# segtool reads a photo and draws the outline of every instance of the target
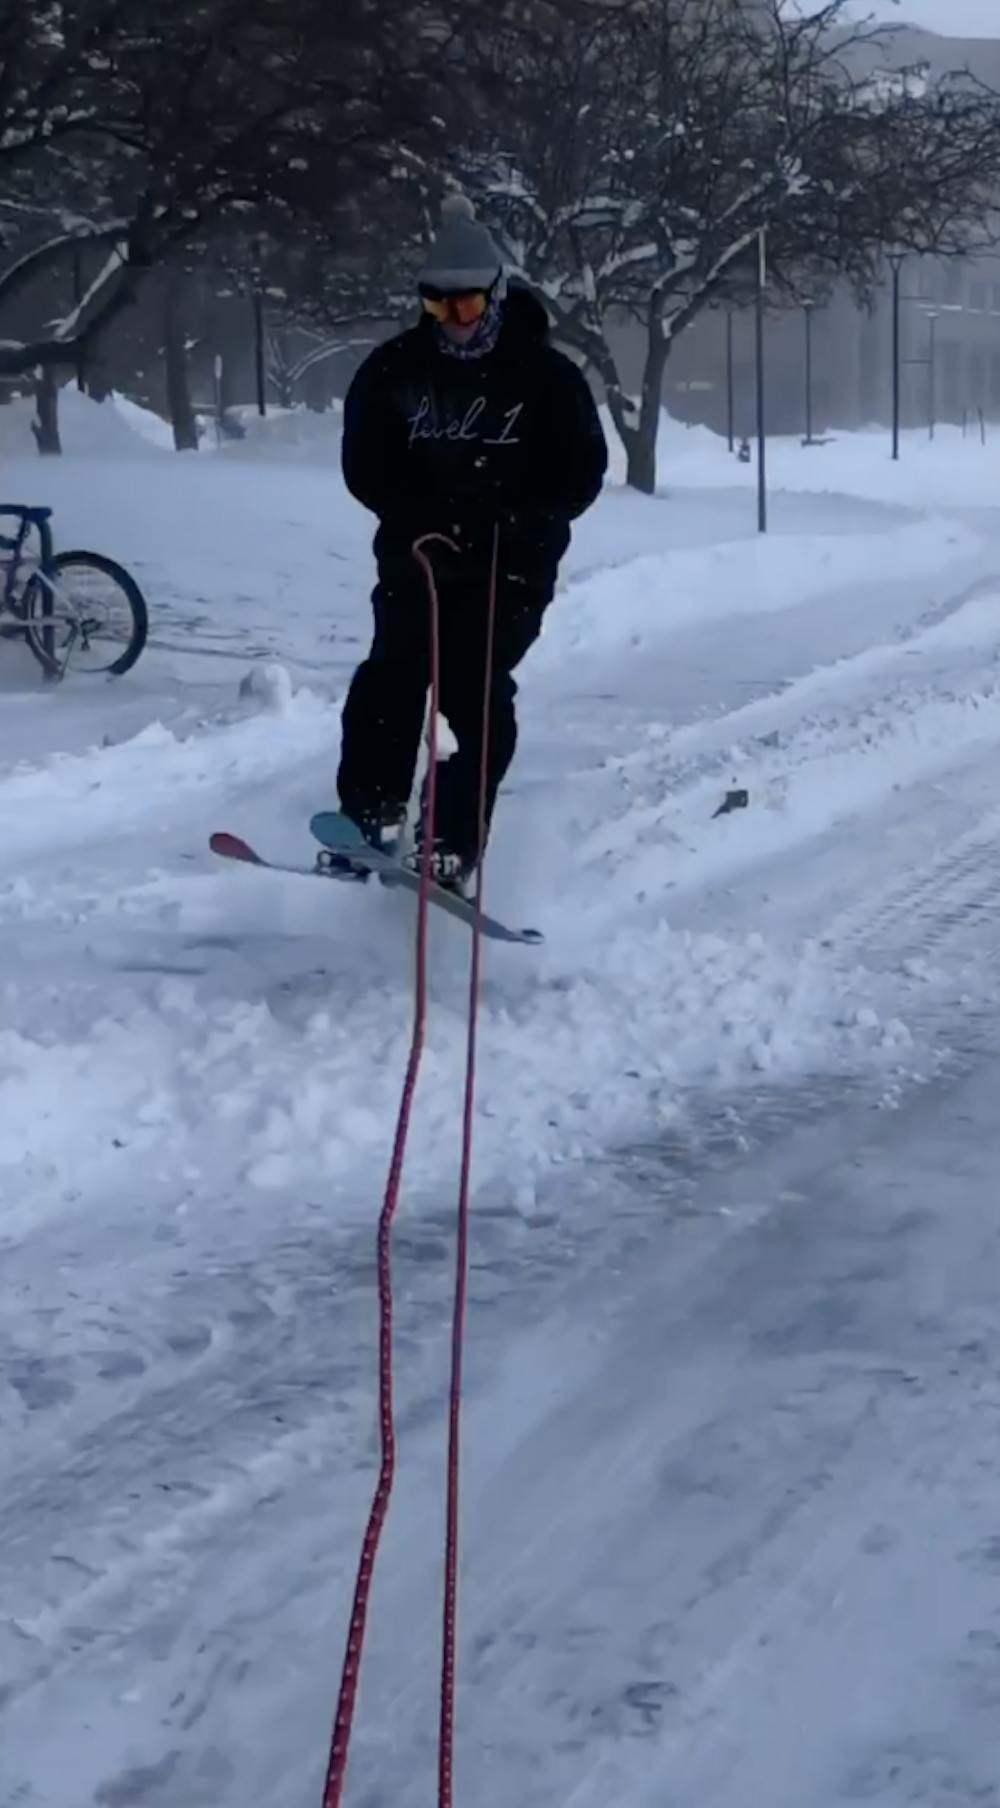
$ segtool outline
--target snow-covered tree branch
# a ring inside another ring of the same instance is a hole
[[[721,295],[747,293],[750,251],[761,226],[767,226],[774,291],[787,294],[844,276],[864,292],[887,245],[955,253],[992,240],[994,201],[1000,179],[1000,98],[962,76],[932,87],[920,71],[899,72],[893,82],[872,79],[890,55],[890,38],[871,24],[850,25],[847,0],[832,0],[809,17],[777,0],[623,0],[617,7],[593,9],[587,29],[530,41],[512,24],[493,49],[519,102],[453,161],[452,178],[470,188],[501,235],[514,270],[547,302],[562,338],[599,374],[628,456],[630,481],[645,490],[655,486],[655,446],[665,367],[676,338]],[[640,397],[627,398],[612,348],[611,328],[625,316],[642,323],[647,341]]]
[[[450,55],[449,7],[431,9],[424,0],[401,0],[387,12],[357,0],[217,0],[77,0],[70,6],[29,0],[0,0],[0,309],[48,273],[69,272],[75,256],[97,244],[123,247],[114,268],[107,266],[94,290],[53,326],[5,336],[0,369],[9,374],[45,361],[76,357],[132,299],[141,276],[242,212],[281,220],[286,239],[311,227],[325,232],[342,192],[358,192],[381,168],[394,135],[419,143],[426,108]],[[431,12],[439,23],[432,41],[426,31]]]

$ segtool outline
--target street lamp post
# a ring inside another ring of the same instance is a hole
[[[933,441],[935,436],[936,418],[936,330],[938,315],[937,310],[928,310],[927,316],[929,329],[928,356],[927,362],[928,376],[928,416],[929,438]]]
[[[900,439],[901,385],[901,270],[906,254],[901,252],[893,252],[887,257],[892,269],[892,457],[894,461],[899,461]]]
[[[255,368],[255,381],[258,413],[261,418],[266,417],[267,410],[266,359],[266,332],[264,310],[264,302],[259,280],[254,283],[252,299],[254,330]]]
[[[217,353],[213,361],[216,436],[217,446],[221,447],[223,439],[223,421],[224,417],[223,402],[223,384],[224,362],[222,355]]]
[[[267,382],[266,327],[264,295],[265,270],[267,251],[267,238],[261,235],[257,242],[257,254],[252,275],[251,304],[253,321],[255,382],[258,413],[262,419],[267,416]]]
[[[805,444],[810,447],[813,443],[813,311],[816,303],[810,298],[803,302],[805,325],[805,419],[806,429]]]
[[[766,449],[765,341],[764,336],[765,304],[767,277],[767,242],[766,227],[760,227],[758,238],[757,281],[756,290],[756,400],[758,455],[758,531],[766,534],[768,525],[767,510]]]
[[[726,308],[726,363],[727,385],[727,419],[728,449],[731,454],[734,450],[735,432],[735,388],[734,365],[734,316],[732,306]]]

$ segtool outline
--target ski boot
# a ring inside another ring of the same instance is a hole
[[[345,812],[357,826],[368,843],[374,848],[389,855],[396,855],[406,824],[407,808],[405,804],[387,802],[380,809],[355,813]],[[341,880],[366,883],[372,874],[356,866],[349,857],[329,849],[322,849],[316,857],[316,869],[319,873]]]
[[[452,850],[440,838],[436,838],[431,849],[430,860],[430,878],[435,885],[463,899],[468,899],[474,888],[476,865]],[[419,876],[423,871],[424,848],[423,824],[418,826],[414,848],[404,858],[403,864],[412,872]]]

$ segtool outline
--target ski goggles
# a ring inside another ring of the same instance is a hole
[[[423,310],[440,324],[446,322],[463,326],[474,324],[482,319],[489,305],[489,290],[483,290],[446,293],[427,285],[421,285],[419,293]]]

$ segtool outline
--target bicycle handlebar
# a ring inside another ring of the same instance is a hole
[[[53,512],[52,507],[11,504],[0,504],[0,516],[9,516],[19,519],[26,525],[33,525],[40,526],[46,523],[51,519]]]

